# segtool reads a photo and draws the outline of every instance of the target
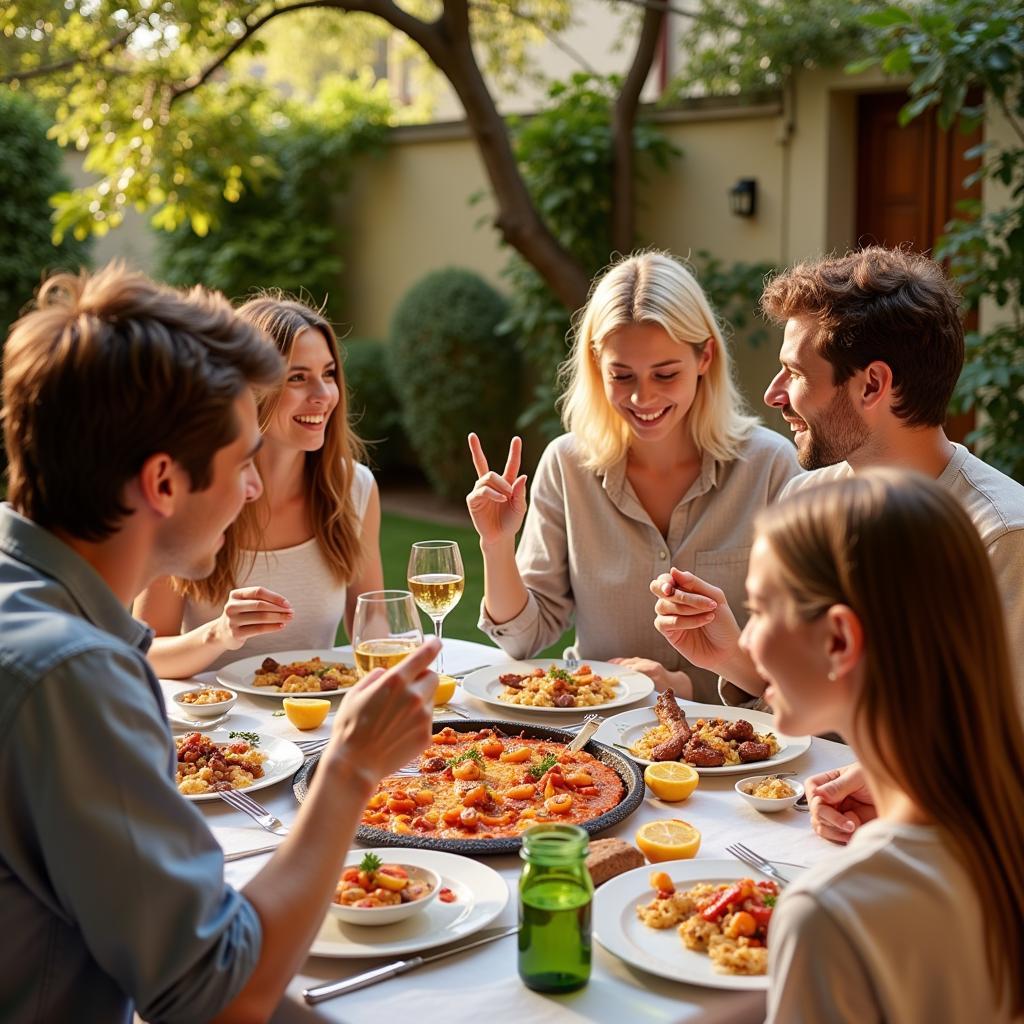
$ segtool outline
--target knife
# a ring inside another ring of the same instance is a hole
[[[417,956],[407,960],[400,960],[376,969],[368,971],[346,980],[316,986],[303,991],[303,998],[307,1004],[314,1005],[330,998],[370,986],[376,983],[407,972],[427,963],[435,962],[516,933],[520,930],[517,924],[516,926],[486,930],[474,940],[426,957]]]

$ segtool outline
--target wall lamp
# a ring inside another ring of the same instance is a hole
[[[729,191],[730,210],[735,216],[747,218],[753,217],[756,213],[757,199],[757,183],[755,179],[749,178],[739,179]]]

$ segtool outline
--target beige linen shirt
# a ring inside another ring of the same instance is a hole
[[[937,479],[964,507],[987,549],[1004,607],[1011,662],[1020,700],[1024,707],[1024,486],[982,461],[960,444],[954,444],[955,451],[949,462]],[[854,474],[853,468],[846,462],[797,475],[783,489],[779,497],[784,499],[806,488],[848,477]],[[723,680],[720,689],[724,703],[738,705],[742,704],[770,710],[761,700],[751,705],[751,697],[733,684]]]
[[[782,893],[771,923],[769,969],[768,1024],[924,1024],[930,1022],[1005,1024],[1022,1019],[1010,1013],[1008,996],[995,992],[986,963],[985,918],[974,884],[935,827],[874,821],[861,826],[846,847],[802,874]]]
[[[661,535],[627,480],[625,458],[603,474],[582,468],[574,436],[566,433],[546,447],[532,484],[531,501],[516,558],[529,597],[521,614],[502,624],[492,622],[482,604],[479,627],[512,657],[526,658],[553,643],[574,620],[579,657],[599,661],[614,657],[646,657],[692,676],[695,700],[718,702],[714,675],[690,665],[654,628],[654,598],[649,589],[650,581],[671,566],[687,569],[724,590],[733,609],[741,609],[754,514],[774,500],[786,482],[800,471],[790,440],[759,426],[744,443],[738,459],[723,462],[704,453],[700,475],[672,512],[667,538]]]

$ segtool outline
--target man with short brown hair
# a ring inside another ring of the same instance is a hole
[[[0,971],[0,1003],[5,1021],[130,1020],[133,1004],[152,1021],[266,1020],[302,960],[330,899],[363,807],[379,778],[422,750],[429,737],[434,676],[426,670],[437,643],[426,644],[390,673],[371,674],[347,694],[312,789],[287,840],[241,893],[224,885],[222,853],[197,809],[179,796],[173,780],[176,757],[159,684],[145,657],[152,633],[126,611],[136,595],[158,576],[209,574],[228,523],[262,488],[253,460],[260,443],[253,387],[276,384],[284,367],[275,348],[236,316],[224,297],[197,290],[186,296],[114,265],[91,276],[61,276],[44,284],[37,309],[16,323],[4,348],[3,421],[10,468],[10,504],[0,507],[0,833],[0,933],[11,938]]]
[[[801,466],[812,471],[790,479],[780,494],[780,501],[806,487],[841,478],[873,465],[920,471],[949,489],[965,508],[987,548],[1002,598],[1017,680],[1024,700],[1024,487],[947,438],[943,428],[947,408],[964,360],[964,339],[956,289],[936,261],[905,250],[873,246],[843,255],[799,264],[769,282],[761,302],[765,312],[785,327],[780,370],[765,392],[764,402],[779,409],[793,432]],[[738,648],[739,629],[722,592],[689,573],[674,569],[651,583],[656,598],[656,627],[686,658],[721,675],[720,694],[727,703],[748,703],[765,688],[750,659]],[[816,827],[830,838],[844,840],[867,811],[857,773],[847,773],[819,794],[819,801],[833,797],[851,813],[816,817]],[[950,599],[956,600],[956,580],[951,580]]]

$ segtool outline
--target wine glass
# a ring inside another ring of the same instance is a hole
[[[354,617],[352,641],[356,666],[363,675],[375,668],[391,668],[423,643],[423,633],[411,592],[402,590],[383,590],[363,593],[358,596]]]
[[[457,542],[440,540],[413,543],[411,551],[408,569],[408,580],[411,591],[417,605],[433,621],[436,637],[441,641],[442,633],[442,623],[447,614],[458,604],[464,589],[465,575],[460,551]],[[443,650],[439,650],[435,671],[443,673]]]

